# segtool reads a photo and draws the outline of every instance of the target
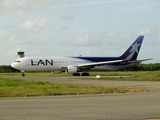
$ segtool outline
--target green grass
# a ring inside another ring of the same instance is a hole
[[[92,94],[97,94],[114,93],[124,93],[128,91],[125,87],[113,87],[95,86],[88,86],[77,84],[57,84],[47,82],[33,81],[28,81],[12,79],[6,79],[0,78],[0,97],[20,97],[37,96],[45,96],[62,95],[67,95]]]
[[[28,76],[72,76],[72,74],[60,73],[56,73],[52,74],[51,72],[47,72],[43,73],[44,72],[32,73],[27,73],[26,71],[25,75]],[[21,73],[0,73],[0,76],[21,76]]]
[[[105,77],[106,78],[102,77],[98,80],[114,80],[131,81],[160,81],[160,71],[130,71],[120,72],[114,71],[116,72],[90,72],[90,76],[94,76],[98,75],[103,76],[107,76]],[[72,76],[72,74],[60,73],[52,74],[51,72],[48,72],[44,73],[26,73],[26,77],[29,76],[42,76],[46,77],[47,76],[52,77],[56,76],[57,77],[62,76],[60,77],[65,76]],[[0,77],[7,76],[21,76],[21,73],[4,73],[2,74],[1,72]],[[94,80],[98,78],[94,77],[96,78],[87,78],[82,76],[82,77],[79,78],[82,79],[87,79]],[[130,76],[128,77],[122,77],[124,76]],[[112,76],[114,77],[109,77]]]
[[[95,86],[91,86],[76,84],[62,84],[36,81],[32,81],[18,80],[11,77],[14,76],[21,76],[21,73],[2,73],[4,74],[0,74],[0,97],[18,97],[37,96],[45,96],[64,95],[70,95],[93,94],[97,94],[116,93],[135,92],[141,92],[148,91],[141,87],[133,88],[129,88],[124,86],[120,87],[115,87]],[[143,72],[143,71],[134,72],[128,71],[130,72],[90,72],[90,75],[93,76],[93,77],[92,78],[88,77],[78,77],[79,79],[83,79],[83,80],[87,79],[92,80],[111,80],[130,81],[160,81],[160,71],[147,71]],[[29,76],[72,76],[72,74],[60,73],[62,74],[53,74],[49,72],[47,73],[48,72],[44,73],[26,73],[26,77]],[[101,78],[97,78],[95,77],[94,76],[98,75],[102,76]],[[2,78],[5,76],[9,76],[9,78]],[[124,76],[130,76],[128,77],[122,77]]]
[[[160,75],[160,71],[115,71],[111,72],[90,72],[91,74],[91,76],[99,75],[104,76],[129,76],[144,75]]]
[[[121,71],[123,72],[119,71],[115,71],[111,72],[109,71],[107,72],[90,72],[90,76],[94,76],[98,75],[105,76],[122,76],[129,75],[133,76],[138,75],[160,75],[160,71]],[[63,72],[64,73],[53,73],[53,74],[50,72],[43,72],[45,73],[41,72],[35,73],[30,73],[26,72],[26,74],[25,72],[26,76],[72,76],[72,74],[67,74]],[[21,76],[21,73],[0,73],[0,76]]]
[[[145,72],[141,71],[137,71],[139,72],[106,72],[107,76],[105,77],[100,78],[99,80],[112,80],[127,81],[160,81],[160,71],[143,71]],[[104,73],[101,73],[100,71],[99,75],[104,76]],[[94,79],[98,79],[96,78],[92,78],[92,80]],[[94,75],[96,75],[95,73]],[[110,77],[107,77],[108,76]]]

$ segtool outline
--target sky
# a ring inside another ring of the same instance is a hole
[[[51,56],[80,56],[78,55],[87,56],[106,56],[111,57],[118,56],[122,55],[125,50],[130,46],[139,35],[145,35],[144,40],[139,54],[138,59],[153,58],[153,60],[147,61],[143,63],[160,63],[160,0],[0,0],[0,65],[9,65],[17,59],[17,51],[24,51],[26,56],[42,56],[46,57]]]

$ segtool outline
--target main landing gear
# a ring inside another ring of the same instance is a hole
[[[89,73],[85,72],[84,71],[81,75],[84,76],[89,76]],[[80,76],[80,74],[81,73],[73,73],[73,76]]]
[[[89,73],[85,72],[81,74],[83,75],[81,76],[89,76]]]
[[[76,76],[80,76],[80,73],[74,73],[71,75]]]

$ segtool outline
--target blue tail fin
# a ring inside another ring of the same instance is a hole
[[[130,61],[135,60],[136,60],[141,47],[141,45],[143,41],[144,36],[139,36],[133,43],[124,53],[124,54],[120,56],[122,59],[125,59]]]

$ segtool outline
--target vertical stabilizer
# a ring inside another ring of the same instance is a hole
[[[124,53],[124,54],[120,56],[122,59],[131,60],[129,61],[136,60],[137,59],[139,51],[140,51],[141,45],[143,41],[144,36],[139,36],[133,43]]]

